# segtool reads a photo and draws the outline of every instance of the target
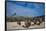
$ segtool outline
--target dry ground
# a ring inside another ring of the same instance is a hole
[[[23,26],[25,22],[21,22],[21,25],[18,25],[17,22],[7,22],[7,30],[11,29],[28,29],[27,28],[22,27],[22,24]],[[42,21],[41,25],[37,25],[31,26],[28,28],[29,29],[36,28],[44,28],[45,27],[45,23],[43,22]]]

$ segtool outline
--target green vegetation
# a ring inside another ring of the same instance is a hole
[[[32,17],[24,16],[10,16],[8,17],[7,15],[6,20],[8,22],[14,22],[18,21],[16,22],[25,21],[35,21],[33,22],[38,21],[44,21],[45,17],[43,16]]]

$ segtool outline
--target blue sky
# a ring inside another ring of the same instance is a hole
[[[44,3],[31,3],[31,2],[26,4],[25,2],[18,2],[12,1],[14,2],[7,2],[7,16],[13,16],[11,15],[18,16],[40,16],[44,15],[44,9],[45,11],[44,7]],[[17,13],[16,14],[16,15],[13,14]]]

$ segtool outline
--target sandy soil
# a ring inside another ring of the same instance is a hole
[[[12,29],[26,29],[28,28],[21,27],[23,26],[22,25],[24,25],[25,22],[21,22],[21,25],[16,24],[18,23],[16,22],[7,22],[7,30]],[[45,25],[43,21],[41,24],[42,25],[38,25],[30,26],[28,29],[30,29],[35,28],[44,28],[45,26],[43,25]]]

